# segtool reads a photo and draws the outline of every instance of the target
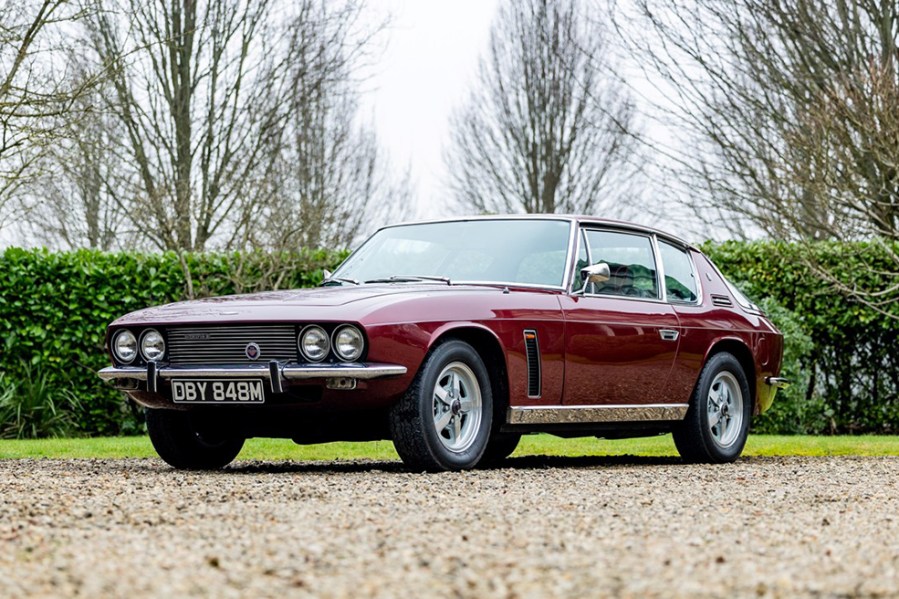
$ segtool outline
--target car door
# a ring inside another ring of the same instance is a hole
[[[584,228],[580,235],[575,288],[561,299],[565,325],[565,365],[563,405],[620,405],[665,403],[667,382],[677,353],[680,333],[678,318],[672,306],[663,300],[652,235],[624,230]],[[602,283],[582,285],[579,272],[582,265],[601,263],[609,264],[609,280]]]
[[[680,343],[678,353],[669,382],[669,393],[684,402],[688,401],[701,371],[707,351],[722,334],[732,332],[731,319],[726,316],[728,310],[718,303],[723,301],[726,307],[730,302],[725,290],[714,288],[711,277],[703,279],[697,267],[703,259],[698,253],[674,241],[668,241],[661,237],[656,241],[662,263],[667,300],[673,307],[681,324]],[[704,292],[709,301],[703,301]],[[721,317],[720,310],[724,311],[725,317]]]

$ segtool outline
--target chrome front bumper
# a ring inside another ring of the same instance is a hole
[[[124,389],[131,388],[128,382],[147,382],[147,391],[157,392],[159,379],[200,379],[261,378],[269,380],[271,390],[276,393],[281,393],[285,382],[293,380],[324,379],[352,379],[365,380],[406,374],[407,370],[405,366],[378,363],[310,365],[302,364],[281,364],[276,361],[265,364],[226,367],[206,366],[165,366],[154,363],[141,367],[124,366],[103,368],[98,373],[100,378]]]

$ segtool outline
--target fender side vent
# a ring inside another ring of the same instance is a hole
[[[733,305],[732,301],[728,296],[724,295],[711,294],[712,302],[714,306],[723,307],[732,307]]]
[[[541,360],[538,341],[536,331],[532,330],[524,330],[524,336],[527,362],[528,388],[528,397],[534,398],[540,397],[542,393]]]

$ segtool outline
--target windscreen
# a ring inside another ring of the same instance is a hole
[[[391,278],[444,277],[454,282],[491,282],[554,286],[562,286],[566,267],[571,223],[566,221],[514,219],[461,221],[405,225],[383,229],[375,234],[334,273],[333,278],[351,279],[358,282],[377,282]]]

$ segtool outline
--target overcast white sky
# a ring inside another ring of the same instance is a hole
[[[374,23],[389,16],[390,24],[380,40],[382,51],[375,53],[363,85],[364,94],[361,117],[374,123],[380,142],[398,174],[409,168],[417,202],[409,213],[409,219],[452,215],[456,213],[450,208],[442,153],[449,140],[449,118],[452,110],[463,102],[474,83],[479,58],[486,52],[490,27],[500,0],[371,0],[367,8]],[[634,220],[655,224],[643,210]],[[10,242],[7,231],[0,230],[0,246]]]
[[[373,19],[381,19],[390,14],[391,22],[384,36],[386,47],[382,54],[375,56],[371,78],[366,81],[363,117],[373,119],[380,141],[399,173],[408,166],[417,192],[418,205],[410,218],[425,218],[458,214],[450,208],[442,153],[449,140],[448,120],[453,109],[462,103],[474,84],[479,58],[486,53],[490,28],[500,0],[372,0],[369,6]],[[627,77],[639,102],[657,93],[636,68],[623,60],[620,65],[628,69]],[[642,206],[634,206],[624,214],[629,219],[653,225],[658,225],[656,216]],[[661,201],[657,193],[653,198],[655,205]],[[653,131],[653,136],[658,137],[660,131]]]
[[[369,8],[375,14],[391,14],[392,20],[385,39],[388,47],[373,66],[373,76],[366,84],[371,110],[380,140],[396,168],[400,170],[408,165],[418,192],[417,218],[447,215],[442,150],[448,139],[448,118],[453,108],[461,103],[473,82],[479,56],[486,49],[490,25],[499,0],[375,0]]]

